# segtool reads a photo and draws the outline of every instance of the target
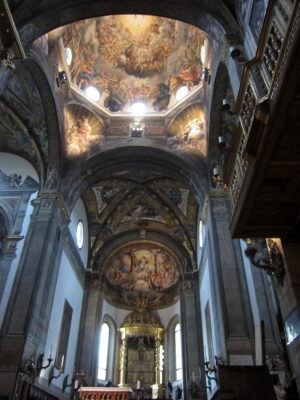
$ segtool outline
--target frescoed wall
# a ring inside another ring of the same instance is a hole
[[[157,308],[163,304],[166,305],[168,295],[171,288],[177,287],[179,279],[179,267],[178,262],[173,254],[168,250],[155,243],[141,241],[133,243],[122,247],[115,252],[106,264],[105,271],[105,277],[108,285],[116,294],[110,293],[110,300],[114,303],[118,297],[125,307],[136,304],[143,298],[148,302],[147,306],[150,308]]]
[[[96,151],[100,148],[103,137],[102,135],[104,128],[102,121],[86,108],[76,104],[71,104],[65,109],[64,116],[65,133],[66,151],[70,157],[79,156],[83,154],[88,155]]]

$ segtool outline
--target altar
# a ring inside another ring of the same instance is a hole
[[[79,389],[80,395],[80,400],[129,400],[131,396],[132,390],[130,387],[82,387]]]

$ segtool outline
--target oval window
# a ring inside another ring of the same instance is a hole
[[[81,220],[79,220],[77,225],[76,236],[77,247],[80,249],[82,248],[83,244],[83,224]]]

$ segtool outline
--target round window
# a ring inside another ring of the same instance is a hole
[[[79,249],[81,249],[83,245],[83,224],[81,220],[79,220],[77,225],[76,236],[77,245]]]

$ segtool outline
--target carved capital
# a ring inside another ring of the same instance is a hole
[[[194,272],[190,272],[184,273],[182,286],[183,290],[187,290],[194,289],[198,288],[199,284],[198,273],[198,271],[192,271]]]

